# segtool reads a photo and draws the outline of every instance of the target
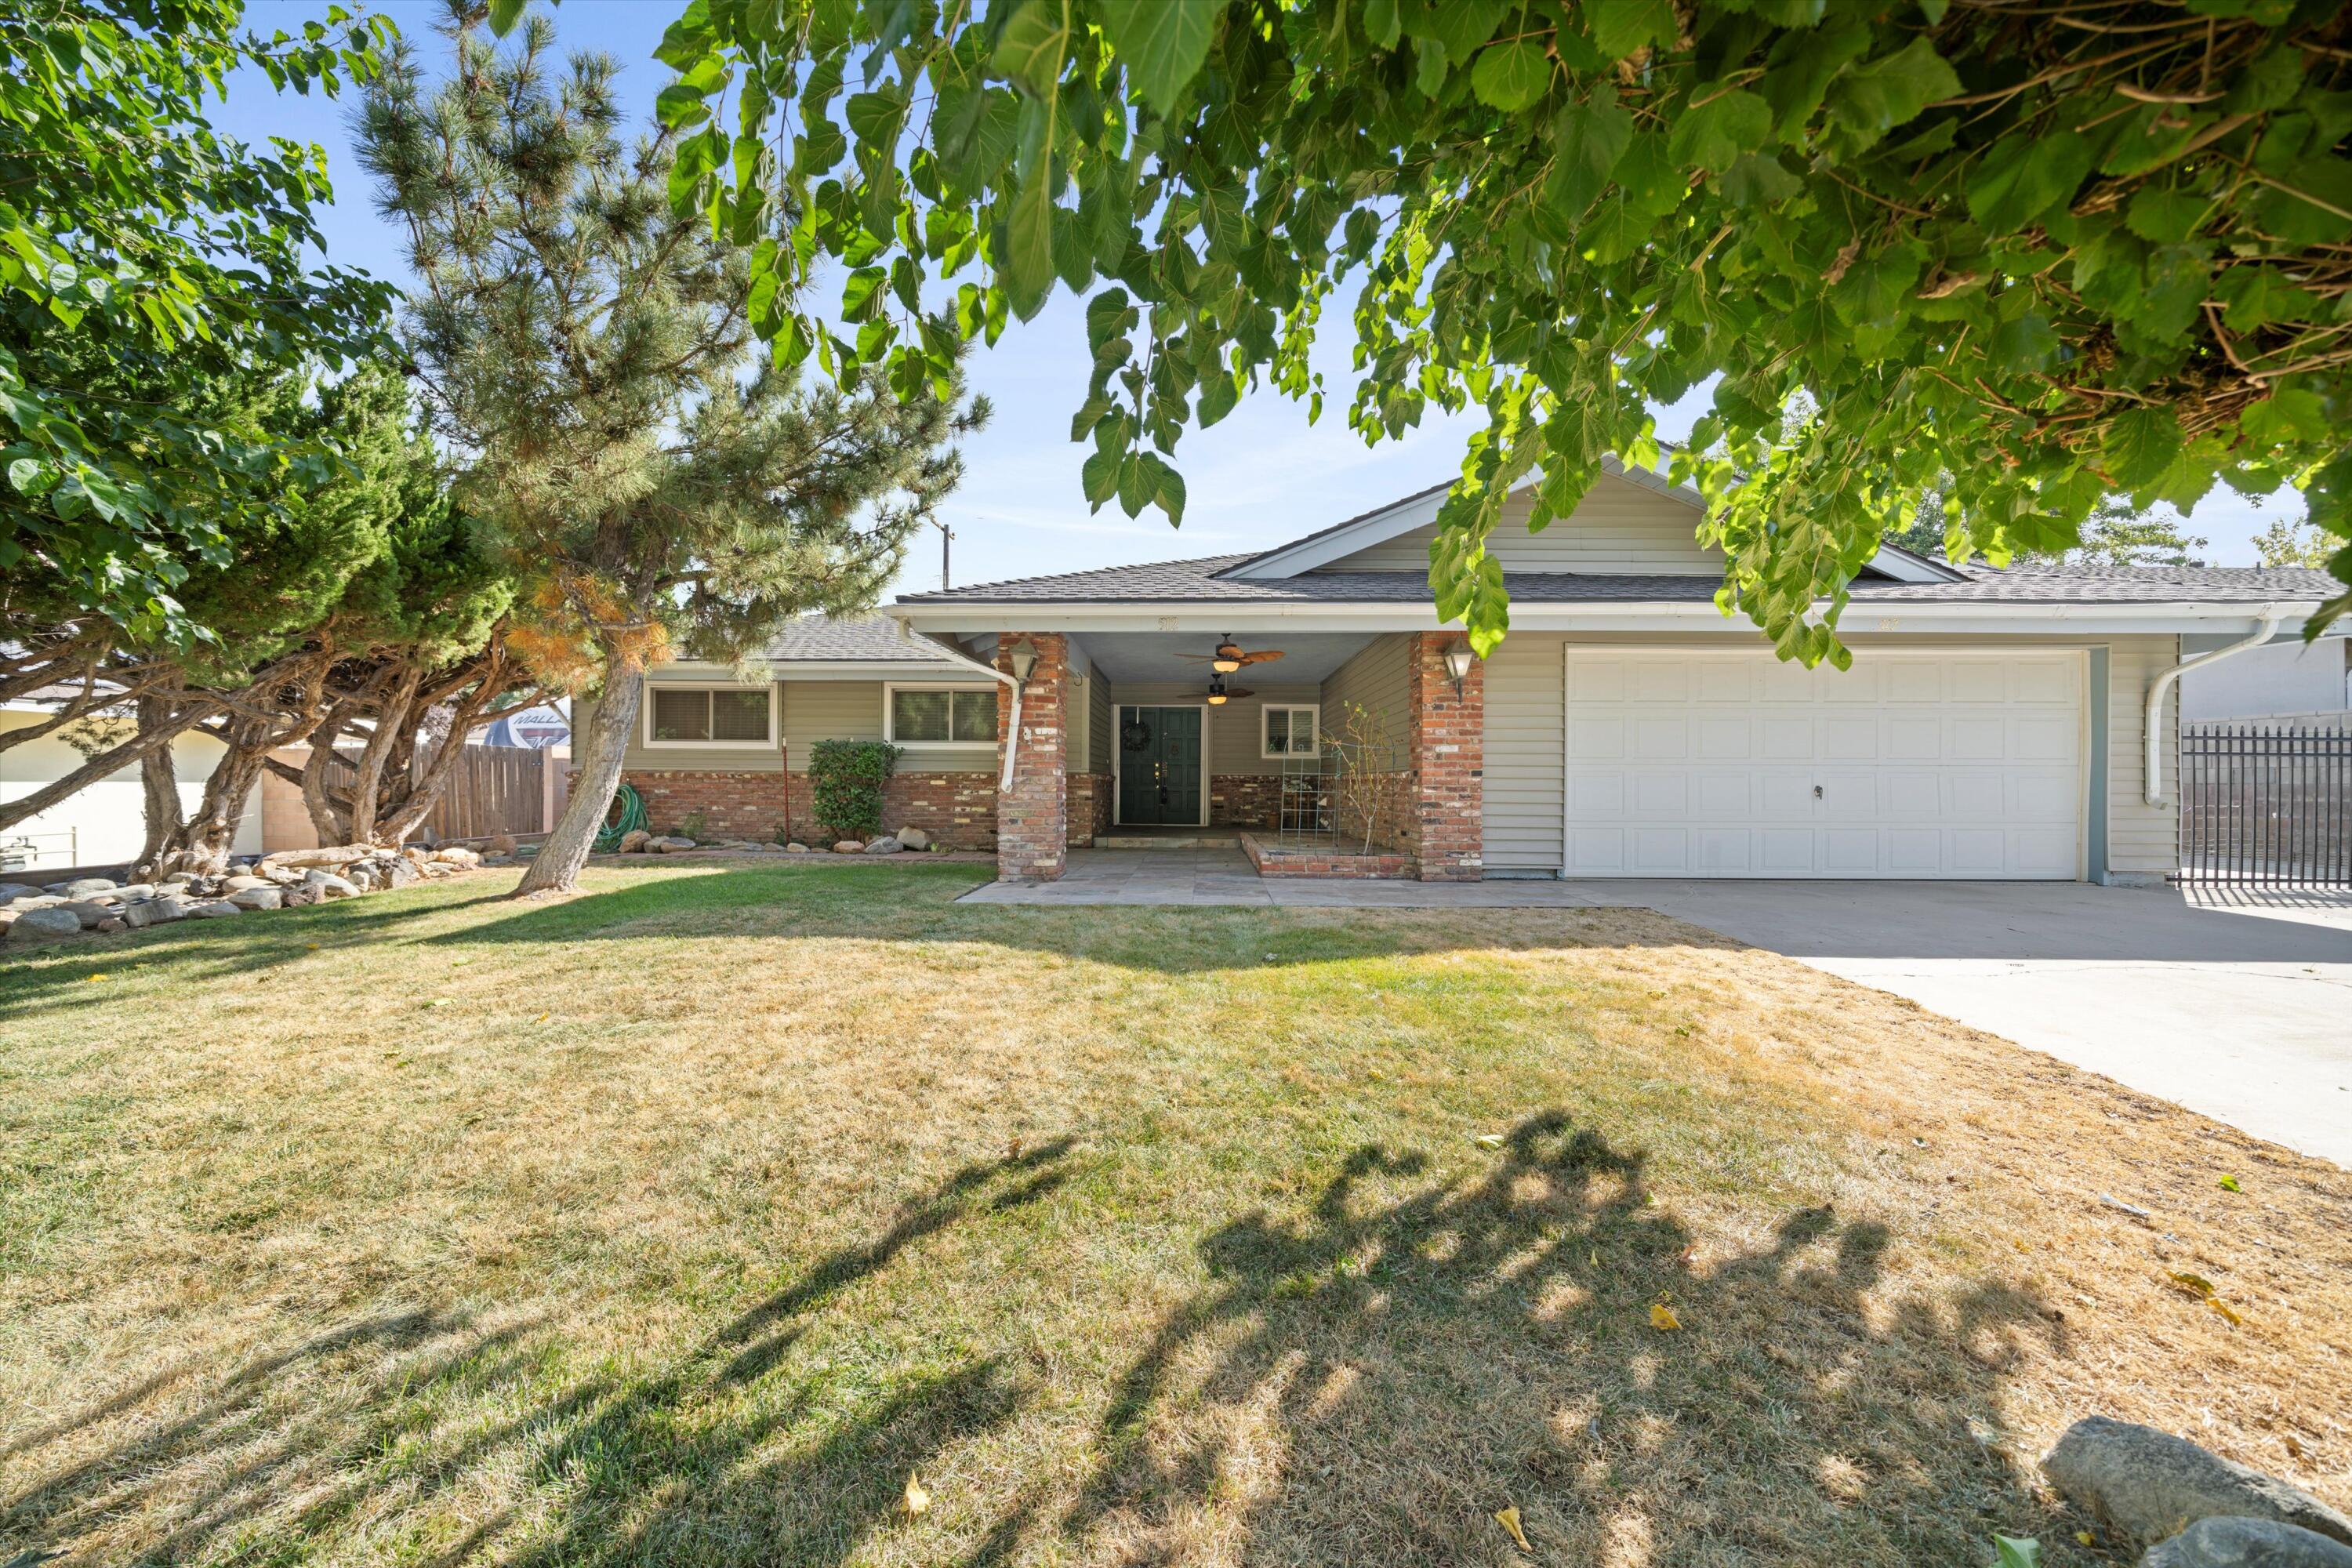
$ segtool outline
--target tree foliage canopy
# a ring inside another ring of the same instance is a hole
[[[221,96],[232,72],[254,67],[281,89],[337,90],[342,79],[367,77],[389,23],[354,21],[338,7],[293,36],[239,34],[242,0],[25,0],[0,9],[0,574],[68,598],[145,639],[184,642],[203,630],[178,596],[192,569],[226,563],[240,520],[273,508],[290,484],[325,479],[325,455],[283,443],[209,393],[209,384],[265,368],[291,373],[376,343],[389,291],[358,273],[308,268],[303,250],[319,240],[313,213],[331,197],[322,151],[282,141],[257,149],[217,134],[205,121],[205,98]]]
[[[1927,493],[1940,494],[1952,552],[2063,551],[2106,496],[2189,506],[2219,481],[2258,494],[2294,482],[2338,543],[2352,534],[2343,429],[2352,415],[2352,16],[2325,0],[1054,0],[942,5],[939,0],[693,0],[660,50],[680,75],[660,103],[679,141],[671,194],[754,252],[751,320],[785,365],[811,353],[847,381],[873,373],[904,394],[948,374],[960,344],[1034,315],[1057,283],[1090,295],[1091,395],[1074,420],[1087,500],[1181,517],[1184,488],[1169,458],[1187,426],[1213,424],[1259,381],[1321,406],[1307,352],[1333,294],[1353,289],[1357,371],[1347,416],[1368,441],[1398,436],[1435,405],[1484,410],[1431,552],[1436,605],[1488,648],[1507,626],[1502,572],[1483,545],[1511,488],[1532,480],[1535,528],[1573,509],[1610,452],[1657,461],[1650,409],[1720,378],[1674,474],[1700,487],[1728,563],[1722,601],[1750,615],[1788,657],[1844,658],[1833,632],[1844,584]],[[800,286],[829,261],[846,268],[836,313],[801,310]],[[2330,561],[2352,583],[2352,546]]]

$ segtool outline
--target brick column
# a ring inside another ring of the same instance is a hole
[[[994,663],[999,669],[1011,673],[1011,650],[1024,639],[1035,649],[1036,662],[1022,695],[1020,734],[1009,734],[1013,708],[1010,690],[1000,691],[1000,773],[1004,746],[1015,747],[1013,786],[997,799],[997,847],[1000,880],[1052,880],[1063,875],[1066,858],[1067,799],[1066,710],[1068,668],[1066,641],[1061,634],[1000,633]]]
[[[1412,633],[1408,657],[1408,737],[1412,773],[1409,806],[1418,876],[1423,881],[1477,880],[1483,876],[1483,663],[1474,660],[1458,695],[1444,663],[1447,651],[1466,642],[1460,632]]]

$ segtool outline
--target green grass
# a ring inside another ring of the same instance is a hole
[[[2052,1563],[2105,1561],[2031,1481],[2031,1460],[2059,1426],[2095,1408],[2167,1425],[2325,1491],[2344,1472],[2352,1186],[2334,1169],[2257,1144],[1884,997],[1640,911],[1286,911],[958,907],[972,868],[858,865],[727,869],[677,864],[593,871],[575,900],[514,904],[492,877],[46,952],[0,969],[0,1559],[229,1563],[1451,1563],[1521,1562],[1492,1514],[1517,1505],[1544,1563],[1977,1563],[1993,1530],[2044,1536]],[[2242,1309],[2239,1329],[2164,1281],[2192,1268]],[[2116,1222],[2097,1191],[2160,1209],[2159,1228]],[[899,1500],[911,1472],[931,1501],[910,1519]]]

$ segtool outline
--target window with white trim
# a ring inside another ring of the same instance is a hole
[[[998,740],[997,688],[952,688],[891,685],[886,694],[886,739],[896,744],[993,747]]]
[[[1318,749],[1319,705],[1292,705],[1266,704],[1262,712],[1262,757],[1266,758],[1314,754]]]
[[[688,688],[658,685],[649,689],[646,717],[646,744],[654,745],[767,746],[774,743],[773,686],[750,688],[740,686]]]

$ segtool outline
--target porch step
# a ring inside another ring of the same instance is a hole
[[[1240,847],[1237,830],[1213,828],[1171,831],[1164,828],[1147,833],[1115,830],[1097,834],[1092,847],[1100,849],[1127,850],[1232,850]]]

